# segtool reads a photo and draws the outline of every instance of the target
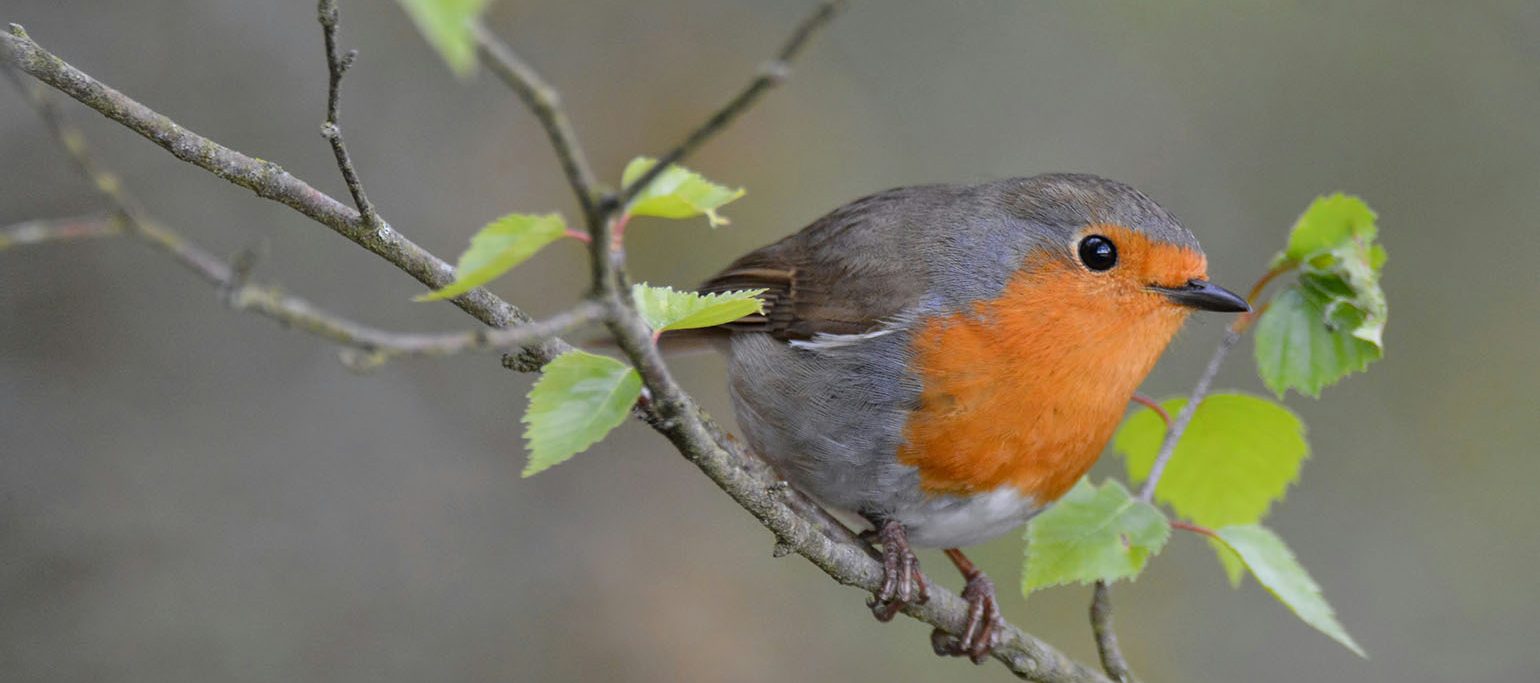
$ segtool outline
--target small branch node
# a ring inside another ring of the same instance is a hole
[[[765,63],[761,66],[760,73],[763,77],[771,80],[773,84],[778,85],[786,80],[791,75],[791,65],[783,60],[777,59]]]

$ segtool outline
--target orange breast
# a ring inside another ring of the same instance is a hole
[[[926,492],[968,494],[1010,485],[1044,503],[1064,494],[1094,463],[1125,411],[1127,403],[1185,318],[1186,311],[1156,295],[1128,291],[1125,285],[1067,262],[1044,258],[1044,263],[1016,275],[998,299],[976,303],[972,312],[930,320],[916,335],[914,368],[924,382],[919,406],[905,426],[906,441],[897,454],[901,462],[917,467]],[[1199,275],[1204,268],[1201,255],[1182,256]]]

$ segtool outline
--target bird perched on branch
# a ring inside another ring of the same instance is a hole
[[[883,622],[928,594],[911,546],[942,548],[963,574],[971,613],[964,634],[933,633],[937,652],[983,660],[1000,617],[991,581],[958,550],[1015,529],[1068,491],[1096,461],[1136,390],[1191,310],[1249,311],[1245,299],[1208,281],[1205,255],[1193,235],[1154,201],[1127,185],[1090,175],[1051,174],[965,186],[921,186],[889,190],[844,205],[794,235],[745,255],[701,287],[703,292],[765,288],[763,311],[712,331],[730,357],[730,389],[739,423],[750,446],[771,462],[792,485],[828,506],[859,514],[873,525],[870,536],[882,545],[885,580],[868,605]]]

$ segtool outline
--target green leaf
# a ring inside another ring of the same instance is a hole
[[[1024,595],[1037,588],[1074,582],[1087,583],[1099,580],[1110,581],[1137,576],[1151,556],[1159,552],[1169,538],[1170,528],[1168,519],[1153,506],[1135,498],[1118,482],[1110,480],[1098,488],[1083,479],[1066,495],[1031,521],[1026,532],[1027,547],[1022,587]]]
[[[1217,531],[1217,539],[1237,554],[1258,582],[1308,624],[1362,657],[1368,658],[1366,654],[1336,619],[1332,609],[1322,596],[1320,588],[1299,563],[1280,537],[1267,528],[1257,525],[1228,526]]]
[[[524,435],[531,455],[522,476],[528,477],[567,460],[600,440],[623,421],[641,393],[642,381],[635,369],[613,358],[572,350],[559,356],[546,365],[529,395],[529,405],[523,418],[526,428]]]
[[[704,295],[686,291],[676,291],[669,287],[655,287],[642,283],[632,285],[632,293],[639,313],[655,332],[710,327],[730,322],[750,314],[762,312],[764,304],[757,298],[765,289],[743,290]]]
[[[470,247],[460,256],[456,268],[456,280],[442,289],[416,297],[415,301],[433,301],[456,297],[495,279],[529,258],[540,249],[563,236],[566,230],[564,219],[560,214],[533,215],[516,213],[502,217],[485,226],[472,238]]]
[[[1299,262],[1307,259],[1318,252],[1330,250],[1351,241],[1373,242],[1377,234],[1376,215],[1369,206],[1358,197],[1339,193],[1328,196],[1318,197],[1297,220],[1291,231],[1286,249],[1275,260],[1275,265],[1283,259]]]
[[[1241,584],[1246,573],[1246,565],[1240,556],[1221,541],[1211,538],[1207,540],[1210,546],[1214,550],[1228,582],[1232,588],[1238,588]]]
[[[1289,388],[1312,397],[1318,397],[1321,390],[1353,372],[1360,372],[1383,355],[1382,346],[1352,333],[1360,327],[1361,313],[1346,304],[1333,307],[1334,298],[1322,292],[1320,284],[1304,284],[1299,284],[1276,294],[1256,325],[1255,356],[1259,374],[1267,387],[1281,398]]]
[[[1257,323],[1255,351],[1259,374],[1270,389],[1281,397],[1289,388],[1313,396],[1350,373],[1366,369],[1369,363],[1383,356],[1383,332],[1388,316],[1388,305],[1379,281],[1387,253],[1378,242],[1374,212],[1358,198],[1339,194],[1317,199],[1302,215],[1291,232],[1287,248],[1274,259],[1274,269],[1299,269],[1298,282],[1277,292]]]
[[[476,44],[474,34],[474,25],[490,0],[398,0],[429,44],[436,49],[457,76],[463,79],[471,75],[476,65]]]
[[[1267,398],[1235,393],[1210,394],[1199,406],[1170,459],[1155,491],[1156,501],[1169,504],[1178,515],[1206,528],[1261,522],[1273,503],[1282,499],[1288,487],[1295,482],[1308,451],[1302,422],[1287,408]],[[1113,438],[1114,449],[1124,455],[1130,481],[1137,484],[1147,478],[1166,432],[1164,423],[1154,411],[1142,408],[1127,419]],[[1178,414],[1186,404],[1186,398],[1173,398],[1161,403],[1171,416]]]
[[[678,219],[706,215],[711,226],[726,225],[729,221],[715,212],[718,208],[743,196],[745,192],[744,188],[733,189],[710,182],[700,175],[677,165],[672,165],[664,171],[642,192],[633,199],[626,212],[633,216],[648,216]],[[646,157],[638,157],[630,162],[623,172],[622,186],[629,187],[656,164],[656,160]]]

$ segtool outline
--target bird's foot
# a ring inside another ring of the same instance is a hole
[[[966,581],[962,596],[969,606],[966,624],[961,635],[954,635],[939,629],[934,630],[931,636],[933,649],[940,656],[966,656],[975,664],[981,664],[992,650],[994,634],[1003,620],[999,611],[993,582],[955,549],[948,549],[947,553],[959,567]]]
[[[929,599],[926,579],[920,572],[917,558],[908,543],[906,531],[901,523],[893,520],[884,520],[876,524],[876,531],[872,535],[881,546],[884,572],[884,579],[879,589],[867,603],[873,614],[879,621],[888,622],[907,604],[925,604]]]

